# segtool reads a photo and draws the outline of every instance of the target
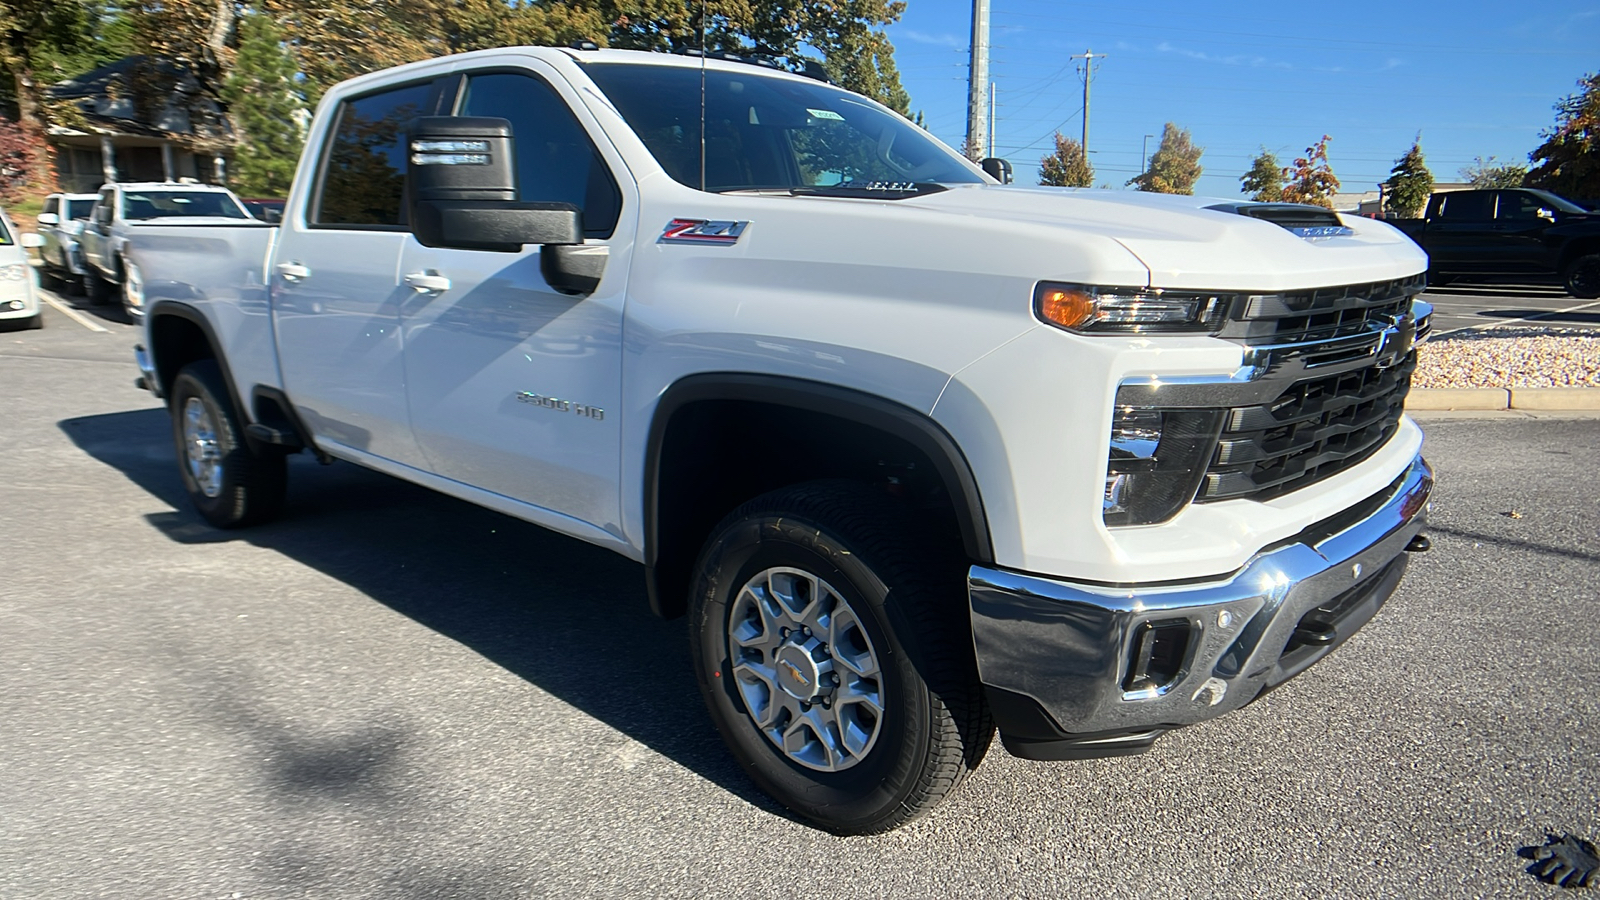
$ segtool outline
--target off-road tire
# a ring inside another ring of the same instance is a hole
[[[970,637],[963,564],[949,554],[928,549],[940,545],[925,534],[916,518],[883,492],[861,482],[819,481],[782,489],[752,500],[731,513],[713,532],[700,556],[689,607],[691,656],[710,714],[730,750],[753,780],[785,807],[824,829],[841,834],[870,834],[891,830],[926,813],[949,795],[982,760],[995,731],[977,676]],[[793,568],[818,577],[838,592],[870,639],[878,658],[883,709],[875,741],[853,765],[840,771],[819,771],[796,762],[757,726],[735,682],[729,633],[730,609],[750,580],[776,568]]]
[[[236,528],[264,523],[280,515],[287,491],[286,454],[274,447],[255,452],[245,438],[242,424],[216,360],[202,359],[183,367],[172,384],[170,408],[180,476],[195,508],[209,523],[219,528]],[[221,473],[219,489],[211,496],[204,490],[191,469],[188,442],[185,436],[185,417],[190,399],[197,399],[209,416]]]
[[[1566,269],[1563,276],[1563,282],[1566,292],[1575,298],[1588,300],[1600,299],[1600,254],[1590,254],[1574,260]]]

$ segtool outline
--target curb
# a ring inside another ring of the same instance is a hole
[[[1418,389],[1410,391],[1405,405],[1408,410],[1428,410],[1432,411],[1455,410],[1530,410],[1547,411],[1600,410],[1600,388],[1500,388],[1446,389]]]

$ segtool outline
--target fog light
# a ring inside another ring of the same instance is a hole
[[[6,303],[7,309],[14,311],[23,309],[25,305],[21,300],[13,300]]]

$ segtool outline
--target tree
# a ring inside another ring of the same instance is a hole
[[[1175,194],[1193,194],[1194,186],[1203,170],[1198,161],[1204,149],[1194,146],[1190,132],[1168,121],[1164,127],[1162,138],[1147,170],[1127,182],[1142,191]]]
[[[1493,155],[1486,159],[1482,157],[1476,157],[1473,165],[1459,170],[1460,177],[1480,189],[1515,188],[1523,186],[1528,173],[1528,166],[1514,163],[1499,164]]]
[[[1306,149],[1304,157],[1296,158],[1292,167],[1287,167],[1282,171],[1287,184],[1283,192],[1283,201],[1311,204],[1332,208],[1332,198],[1341,186],[1329,163],[1327,152],[1328,135],[1324,135],[1318,143]]]
[[[1240,178],[1243,190],[1250,193],[1252,200],[1267,202],[1280,202],[1283,198],[1283,173],[1281,164],[1275,155],[1262,146],[1261,153],[1253,159],[1251,169]]]
[[[13,115],[23,129],[42,134],[46,112],[45,92],[49,85],[127,54],[126,17],[121,15],[114,0],[0,0],[0,114]]]
[[[1093,185],[1094,173],[1080,143],[1057,132],[1055,136],[1055,150],[1041,159],[1039,184],[1050,186],[1073,187],[1089,187]]]
[[[20,123],[0,117],[0,204],[11,204],[21,200],[46,180],[45,174],[48,167],[43,140],[38,133],[24,128]]]
[[[261,14],[246,14],[240,23],[238,52],[233,71],[223,88],[223,96],[230,106],[230,115],[242,139],[235,156],[233,178],[236,187],[244,196],[286,197],[303,143],[302,126],[306,108],[295,87],[295,65],[283,48],[276,28],[269,17]]]
[[[1600,201],[1600,73],[1586,75],[1578,81],[1580,92],[1568,96],[1556,104],[1557,120],[1554,126],[1541,132],[1544,142],[1528,157],[1535,167],[1526,175],[1526,186],[1547,190],[1571,198]]]
[[[1420,146],[1420,134],[1411,147],[1396,163],[1389,178],[1385,182],[1387,207],[1402,218],[1415,218],[1421,213],[1433,191],[1434,179],[1426,164]]]

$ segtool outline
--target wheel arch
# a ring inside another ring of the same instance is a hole
[[[171,300],[158,300],[146,310],[147,332],[152,360],[161,397],[171,397],[173,383],[184,366],[201,359],[214,359],[220,369],[232,403],[244,426],[254,421],[253,409],[239,390],[211,323],[201,311],[188,304]],[[260,452],[256,440],[247,433],[244,438],[255,452]]]
[[[741,503],[768,490],[815,478],[841,477],[840,467],[859,474],[876,451],[904,454],[912,469],[924,463],[930,471],[916,476],[922,484],[943,492],[950,521],[968,560],[990,563],[994,555],[983,503],[972,468],[954,438],[928,415],[892,400],[853,389],[792,377],[744,373],[704,373],[685,377],[666,389],[656,407],[649,427],[644,469],[644,557],[650,609],[668,619],[683,614],[695,559],[715,523]],[[840,450],[838,457],[794,459],[756,459],[734,452],[716,440],[735,424],[752,416],[765,425],[788,424],[821,428],[815,437]],[[716,472],[716,490],[691,483],[696,472]]]

